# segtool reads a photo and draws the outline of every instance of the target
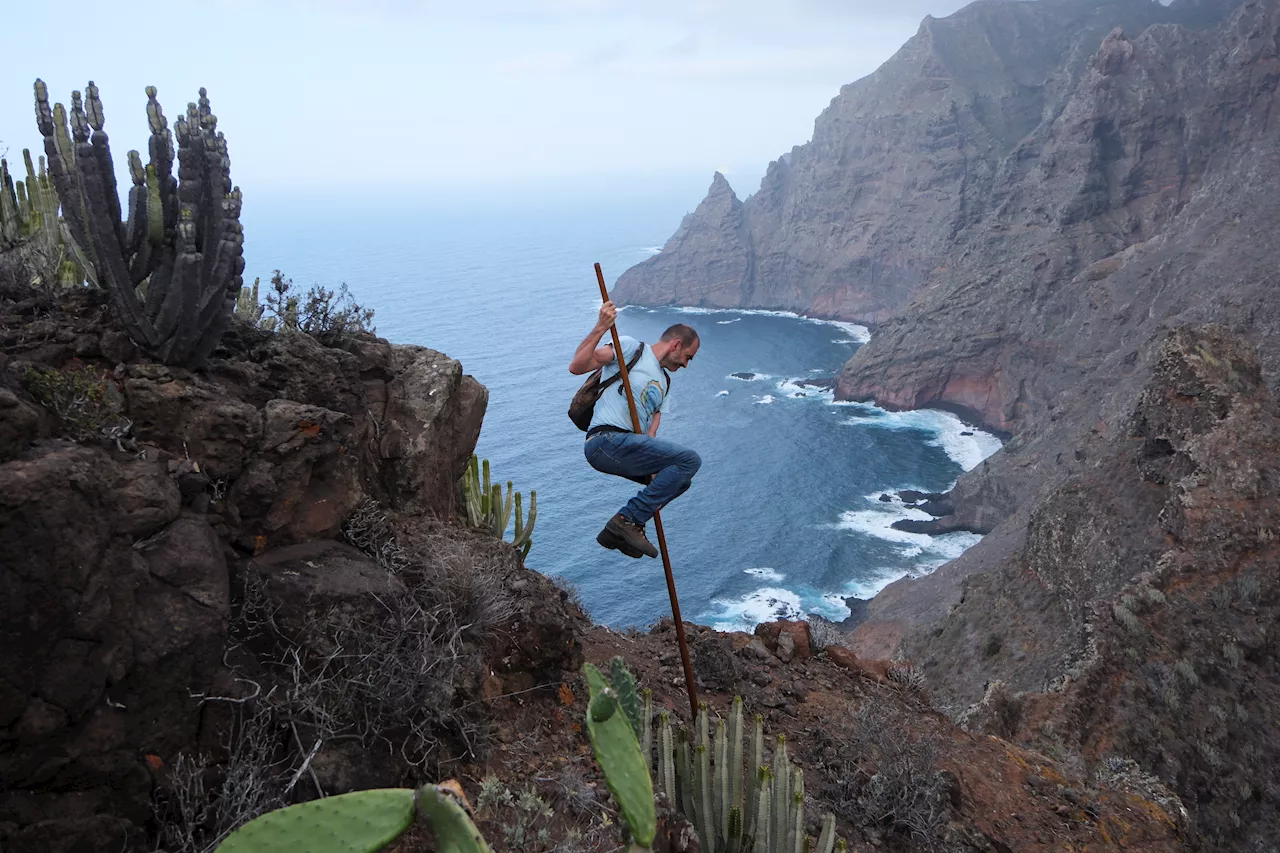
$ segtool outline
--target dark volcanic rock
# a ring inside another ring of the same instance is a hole
[[[893,529],[911,533],[934,535],[942,535],[953,532],[964,531],[964,527],[945,517],[927,520],[901,519],[890,524]]]
[[[366,621],[388,618],[385,602],[403,593],[398,581],[371,558],[333,541],[356,506],[369,497],[394,510],[454,524],[461,470],[474,448],[488,393],[456,361],[434,351],[368,339],[341,350],[321,346],[307,335],[269,335],[236,323],[206,371],[198,373],[143,361],[104,364],[102,356],[137,357],[108,323],[104,294],[96,291],[33,291],[0,283],[0,588],[0,848],[16,851],[153,849],[157,785],[168,792],[175,761],[223,761],[232,704],[200,701],[202,696],[242,697],[280,671],[252,662],[251,646],[230,639],[247,594],[243,564],[259,551],[267,604],[254,617],[297,639],[334,613],[366,614]],[[516,552],[488,536],[481,547],[458,533],[442,535],[430,549],[430,607],[485,598],[485,606],[463,618],[504,628],[486,667],[482,644],[451,625],[459,674],[433,702],[476,701],[482,669],[503,672],[507,661],[546,681],[579,664],[578,622],[566,617],[558,591],[542,578],[513,604],[503,587],[528,580]],[[317,768],[334,787],[371,780],[394,785],[405,769],[370,742],[358,767],[350,744],[320,753]],[[71,378],[89,384],[102,405],[87,409]],[[38,389],[31,376],[53,377]]]
[[[857,632],[876,639],[897,624],[903,652],[922,668],[934,696],[963,704],[982,698],[985,685],[999,681],[1061,742],[1077,743],[1089,761],[1122,754],[1172,786],[1212,850],[1253,850],[1280,831],[1280,812],[1262,801],[1221,791],[1251,791],[1249,779],[1266,777],[1280,758],[1280,744],[1272,730],[1244,724],[1256,714],[1266,717],[1280,699],[1280,672],[1271,651],[1280,641],[1280,581],[1274,531],[1280,528],[1280,410],[1263,379],[1262,366],[1253,348],[1221,327],[1177,328],[1161,346],[1148,385],[1137,395],[1123,427],[1091,454],[1093,462],[1053,490],[1029,512],[1025,539],[1009,556],[965,577],[969,555],[912,584],[914,594],[878,597]],[[922,602],[936,602],[928,618],[922,618]],[[1033,742],[1039,733],[1028,728],[1021,736]]]

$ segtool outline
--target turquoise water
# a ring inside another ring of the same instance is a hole
[[[635,489],[629,482],[594,472],[582,458],[583,437],[564,413],[580,380],[566,371],[573,350],[592,325],[600,299],[591,264],[601,262],[608,282],[655,251],[702,195],[700,184],[648,185],[623,190],[583,187],[555,196],[454,200],[400,195],[396,203],[335,205],[333,199],[281,193],[245,203],[247,275],[267,277],[278,266],[300,286],[349,284],[359,300],[375,307],[378,332],[392,341],[425,345],[452,355],[491,392],[477,453],[491,460],[495,476],[538,493],[538,521],[528,566],[572,581],[595,620],[615,627],[650,624],[669,610],[660,560],[631,560],[595,544],[595,534]],[[879,496],[899,487],[943,491],[999,444],[941,412],[886,413],[868,405],[833,404],[830,393],[804,382],[831,378],[866,337],[863,329],[768,313],[626,308],[618,320],[621,332],[652,342],[672,322],[688,322],[699,330],[703,343],[692,367],[675,374],[661,435],[697,449],[704,462],[691,490],[662,512],[685,618],[726,628],[747,628],[764,619],[816,612],[837,620],[847,614],[843,596],[868,595],[903,574],[927,572],[978,540],[968,533],[935,538],[893,531],[893,520],[924,515]]]

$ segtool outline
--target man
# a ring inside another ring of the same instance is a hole
[[[695,329],[679,323],[667,329],[658,341],[646,347],[628,374],[642,434],[633,432],[630,413],[621,380],[604,390],[596,404],[583,451],[592,468],[642,483],[646,486],[610,519],[596,539],[603,547],[620,550],[630,557],[657,557],[658,551],[644,533],[648,520],[665,505],[688,489],[702,461],[696,452],[656,437],[670,380],[669,374],[687,366],[697,353],[700,341]],[[569,365],[570,372],[581,376],[602,367],[601,383],[619,370],[613,345],[597,346],[614,322],[618,311],[611,301],[600,308],[597,322],[578,347]],[[620,337],[624,361],[629,363],[642,343],[632,338]]]

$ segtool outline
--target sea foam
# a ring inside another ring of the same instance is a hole
[[[741,315],[771,316],[802,320],[802,321],[833,326],[843,331],[848,337],[839,340],[840,343],[867,343],[871,337],[871,332],[867,327],[850,322],[807,317],[794,312],[759,309],[715,308],[688,306],[671,306],[666,309],[674,312],[698,315],[729,313]]]
[[[926,409],[892,412],[864,403],[849,404],[858,409],[859,413],[844,420],[845,424],[895,430],[918,430],[934,434],[926,443],[939,447],[965,471],[969,471],[1000,449],[1003,444],[997,437],[965,423],[952,413],[933,409]]]
[[[834,401],[834,389],[821,387],[809,384],[812,380],[804,378],[788,378],[777,383],[777,390],[789,398],[803,398],[830,402]]]
[[[900,520],[932,521],[933,516],[922,510],[907,506],[896,497],[890,502],[880,501],[881,491],[863,497],[875,509],[855,509],[841,513],[838,527],[878,538],[898,545],[903,558],[918,558],[917,566],[926,572],[957,557],[982,538],[979,534],[958,532],[939,535],[916,533],[896,529],[891,525]]]
[[[800,596],[795,592],[779,587],[763,587],[736,599],[713,599],[711,604],[719,610],[710,614],[708,620],[713,628],[720,631],[752,631],[757,624],[783,619],[802,619],[803,611]]]

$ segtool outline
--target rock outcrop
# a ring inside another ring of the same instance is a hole
[[[375,503],[392,516],[455,519],[461,472],[476,443],[488,392],[443,353],[364,337],[342,350],[323,346],[304,334],[274,335],[237,325],[203,374],[141,361],[108,322],[102,293],[50,294],[5,287],[0,299],[0,839],[6,851],[120,850],[127,839],[144,839],[153,819],[153,794],[175,756],[218,751],[230,700],[245,694],[231,674],[245,671],[229,657],[235,624],[245,609],[246,583],[260,583],[283,637],[319,623],[332,608],[376,589],[387,600],[401,582],[374,558],[335,541],[362,502]],[[513,637],[533,637],[518,660],[572,665],[574,638],[552,630],[540,645],[538,595],[528,595],[526,603],[490,617],[507,620]],[[489,558],[496,571],[522,572],[513,552]],[[499,644],[492,653],[510,658],[516,649]]]
[[[1030,511],[1024,540],[1013,556],[966,576],[963,558],[914,586],[941,605],[925,620],[912,591],[873,601],[863,629],[882,636],[897,623],[904,651],[919,665],[938,699],[963,706],[983,698],[985,686],[999,682],[1016,714],[997,735],[1074,750],[1099,768],[1126,758],[1169,785],[1185,805],[1209,850],[1262,850],[1280,834],[1280,789],[1270,781],[1280,748],[1273,724],[1251,722],[1280,702],[1275,651],[1280,643],[1280,555],[1275,544],[1280,512],[1280,409],[1267,386],[1256,350],[1221,327],[1175,329],[1160,347],[1151,377],[1119,430],[1092,450],[1089,462]]]

